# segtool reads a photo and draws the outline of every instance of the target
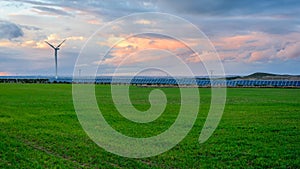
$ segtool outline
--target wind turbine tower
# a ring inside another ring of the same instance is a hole
[[[67,40],[63,40],[57,47],[54,47],[53,45],[46,41],[44,42],[46,43],[51,47],[54,49],[55,53],[54,52],[55,60],[55,78],[57,79],[58,78],[57,69],[57,57],[58,51],[60,48],[59,47]]]

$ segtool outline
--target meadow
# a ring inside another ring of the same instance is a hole
[[[78,121],[72,100],[72,85],[68,84],[0,84],[0,168],[300,168],[300,89],[266,88],[227,88],[227,98],[225,110],[220,124],[210,139],[203,144],[199,144],[198,139],[200,132],[205,121],[210,104],[210,88],[200,88],[201,104],[195,125],[185,139],[172,149],[160,155],[148,158],[136,159],[121,157],[108,152],[96,145],[86,134]],[[112,101],[109,85],[96,85],[96,93],[99,106],[109,124],[115,129],[129,136],[136,137],[147,137],[161,133],[170,127],[176,118],[180,105],[180,94],[178,88],[160,88],[167,94],[168,104],[163,115],[155,121],[148,124],[137,124],[124,119],[117,111]],[[130,98],[135,107],[140,110],[147,110],[150,106],[148,99],[149,92],[154,89],[130,86]]]

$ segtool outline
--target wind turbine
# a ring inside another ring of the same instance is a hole
[[[56,70],[55,75],[56,80],[58,78],[57,71],[57,56],[58,50],[61,48],[59,48],[66,40],[67,39],[63,40],[57,47],[54,47],[53,45],[46,41],[44,42],[46,43],[55,50],[55,55],[54,53],[55,59],[55,72]]]

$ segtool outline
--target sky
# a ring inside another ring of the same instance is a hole
[[[83,57],[95,57],[86,63],[76,66],[81,66],[80,71],[84,72],[91,66],[98,66],[98,75],[128,75],[140,73],[148,67],[152,67],[151,75],[159,75],[166,72],[154,69],[158,67],[184,76],[178,59],[189,67],[195,75],[205,75],[213,72],[218,74],[217,69],[206,69],[202,62],[214,60],[212,46],[215,48],[222,64],[226,75],[244,75],[256,72],[265,72],[283,74],[300,74],[300,1],[296,0],[193,0],[186,1],[176,0],[91,0],[75,0],[71,1],[63,0],[0,0],[0,76],[9,75],[42,75],[53,76],[55,72],[53,50],[43,41],[47,41],[55,45],[66,39],[59,52],[58,59],[58,71],[61,76],[67,76],[72,75],[79,55],[83,51]],[[164,17],[154,16],[150,13],[133,19],[125,17],[134,14],[139,14],[147,12],[156,12],[170,14],[186,21],[182,23],[177,23],[163,20]],[[188,22],[192,24],[204,33],[200,37],[195,32],[191,33]],[[196,47],[202,46],[201,51],[195,52],[186,47]],[[182,31],[182,38],[167,36],[161,32],[166,32],[171,35],[179,35]],[[111,23],[123,17],[122,23]],[[210,50],[204,47],[209,40]],[[136,35],[136,30],[146,32]],[[102,53],[106,49],[111,49],[106,53]],[[186,43],[179,41],[183,39]],[[107,30],[102,31],[103,27]]]

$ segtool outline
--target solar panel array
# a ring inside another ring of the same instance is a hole
[[[172,78],[127,78],[97,78],[96,80],[92,79],[93,80],[83,80],[80,82],[89,82],[99,84],[124,84],[145,85],[196,85],[200,87],[211,87],[209,86],[223,87],[227,86],[228,87],[300,87],[300,81],[282,80],[213,80],[207,80],[188,78],[176,78],[178,79]],[[81,81],[76,81],[79,82]]]
[[[181,85],[193,86],[206,87],[214,86],[219,87],[275,87],[300,87],[300,80],[218,80],[220,79],[205,80],[198,78],[199,79],[187,78],[183,78],[161,77],[142,77],[142,76],[130,78],[131,77],[97,77],[96,79],[92,78],[82,78],[74,80],[70,77],[59,77],[58,79],[46,77],[30,77],[32,76],[25,77],[19,76],[21,77],[0,77],[0,83],[75,83],[85,83],[108,84],[122,84],[145,85],[168,85],[172,86]]]

